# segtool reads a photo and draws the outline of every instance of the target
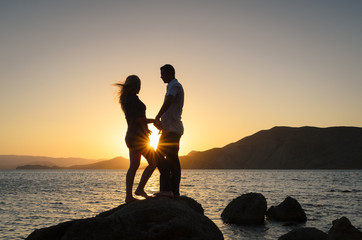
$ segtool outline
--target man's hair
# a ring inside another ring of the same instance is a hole
[[[167,71],[173,74],[174,76],[175,74],[175,70],[173,66],[169,64],[166,64],[159,69],[161,70]]]

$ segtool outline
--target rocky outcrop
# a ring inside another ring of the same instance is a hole
[[[267,214],[267,218],[271,220],[280,221],[287,221],[302,222],[306,222],[307,220],[306,214],[297,200],[291,197],[287,197],[282,203],[275,207],[273,206],[268,209]]]
[[[301,228],[295,229],[280,237],[279,240],[327,240],[327,234],[322,231],[315,228],[311,228],[305,227],[307,228]]]
[[[327,234],[322,231],[315,228],[301,228],[295,229],[280,237],[279,240],[348,240],[362,240],[362,232],[360,231],[352,225],[348,218],[343,217],[333,221],[333,225]]]
[[[362,232],[360,231],[352,225],[348,218],[344,217],[342,217],[342,218],[334,220],[332,228],[329,230],[328,235],[328,240],[347,240],[345,239],[352,240],[362,240]]]
[[[258,193],[247,193],[249,194],[244,194],[232,200],[227,206],[224,210],[221,215],[222,219],[227,223],[240,224],[263,224],[265,220],[265,215],[267,208],[267,203],[265,198],[262,194]]]
[[[178,199],[171,199],[164,197],[157,197],[121,205],[116,208],[100,214],[92,218],[76,220],[63,223],[50,227],[36,230],[25,239],[30,240],[74,240],[72,239],[83,240],[101,239],[114,240],[118,239],[127,240],[148,240],[199,239],[213,239],[218,240],[223,239],[223,235],[216,225],[211,220],[201,213],[203,210],[200,204],[193,200],[187,197],[181,197]]]

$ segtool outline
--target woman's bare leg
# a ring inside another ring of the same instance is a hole
[[[130,149],[129,151],[130,161],[130,166],[127,172],[126,179],[126,197],[125,202],[127,203],[136,200],[133,196],[132,190],[135,176],[137,170],[140,164],[141,154],[138,152],[134,150]]]
[[[147,198],[148,196],[144,190],[144,188],[147,182],[151,176],[154,171],[156,167],[156,163],[155,154],[154,150],[150,149],[149,149],[144,152],[143,155],[146,159],[148,161],[148,165],[144,170],[142,174],[141,179],[137,188],[135,192],[135,194]]]

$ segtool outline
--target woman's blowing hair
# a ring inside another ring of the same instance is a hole
[[[138,76],[134,75],[131,75],[127,77],[124,83],[117,83],[114,85],[120,87],[119,94],[119,102],[121,105],[123,111],[125,110],[124,107],[125,100],[128,95],[133,94],[138,94],[140,90],[141,82]]]

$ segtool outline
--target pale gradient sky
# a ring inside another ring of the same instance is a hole
[[[186,134],[182,137],[180,154],[184,155],[193,150],[205,150],[215,147],[221,147],[263,129],[268,129],[274,126],[315,126],[319,127],[340,126],[362,126],[362,0],[340,1],[240,0],[206,0],[160,1],[144,0],[122,1],[109,0],[101,1],[10,0],[0,2],[0,77],[1,83],[0,154],[37,155],[56,157],[81,157],[97,159],[105,159],[120,156],[128,157],[128,150],[124,142],[127,124],[117,101],[116,90],[112,83],[124,80],[127,75],[136,74],[143,80],[140,98],[147,106],[147,117],[154,117],[162,104],[166,86],[160,78],[159,67],[167,63],[174,65],[177,79],[184,85],[185,101],[183,120]]]

